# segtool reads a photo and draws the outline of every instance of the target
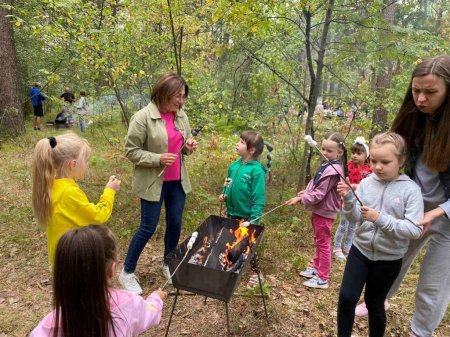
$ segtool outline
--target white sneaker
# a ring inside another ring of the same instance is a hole
[[[335,249],[333,253],[335,258],[339,260],[344,262],[346,261],[346,257],[341,249]]]
[[[316,269],[312,267],[309,267],[305,270],[300,272],[299,275],[308,278],[312,278],[317,275],[317,271]]]
[[[137,278],[134,273],[130,274],[126,273],[123,269],[120,274],[118,279],[120,284],[121,284],[124,289],[140,295],[141,293],[142,295],[142,289],[137,281]]]
[[[322,280],[320,277],[313,277],[307,281],[303,282],[303,285],[307,287],[314,288],[327,289],[329,286],[329,282],[327,281]]]
[[[168,280],[168,284],[172,284],[171,275],[169,267],[167,264],[163,264],[163,273],[167,280]]]

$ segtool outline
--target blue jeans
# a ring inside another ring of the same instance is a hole
[[[82,133],[86,132],[86,122],[85,115],[83,115],[79,114],[79,125]]]
[[[163,201],[164,201],[166,212],[166,229],[164,239],[165,248],[164,251],[164,258],[173,250],[177,247],[180,235],[182,222],[182,213],[184,208],[186,196],[180,181],[165,181],[162,186],[161,196],[159,202],[153,202],[141,199],[141,221],[140,226],[132,239],[126,257],[123,270],[127,273],[134,273],[139,258],[145,246],[156,230],[160,215]]]

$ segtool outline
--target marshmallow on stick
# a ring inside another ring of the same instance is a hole
[[[317,147],[317,143],[310,135],[306,135],[304,138],[305,141],[312,147]]]

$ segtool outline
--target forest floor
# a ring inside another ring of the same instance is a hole
[[[229,304],[231,336],[266,336],[271,337],[294,336],[335,336],[337,301],[344,263],[333,260],[330,288],[326,290],[305,288],[298,272],[307,266],[314,249],[308,213],[297,208],[282,208],[278,214],[274,214],[263,221],[266,225],[263,241],[259,248],[260,266],[267,281],[265,288],[267,296],[268,320],[264,318],[264,309],[259,289],[250,290],[244,286],[248,275],[244,276]],[[30,203],[30,186],[31,156],[34,144],[41,137],[48,137],[54,130],[46,130],[41,133],[30,133],[15,141],[4,141],[0,157],[0,337],[26,336],[51,309],[52,297],[51,276],[48,265],[45,233],[37,225],[33,219]],[[131,166],[122,156],[120,143],[124,135],[117,136],[117,141],[104,140],[88,135],[92,144],[96,144],[89,174],[80,184],[92,200],[97,200],[110,174],[120,174],[123,182],[121,191],[117,195],[114,213],[109,224],[120,241],[120,262],[139,220],[138,201],[131,192]],[[214,154],[213,148],[217,147],[217,139],[204,139],[205,150],[195,154],[199,158],[190,162],[191,181],[195,191],[188,197],[184,218],[185,228],[181,238],[187,237],[208,215],[220,213],[217,198],[226,168],[234,156],[231,151],[224,159],[220,152]],[[226,336],[225,303],[208,298],[205,305],[203,296],[181,296],[178,300],[168,336]],[[417,281],[419,259],[407,276],[397,296],[393,298],[388,312],[387,337],[408,337],[409,321],[413,313],[415,285]],[[163,284],[165,280],[162,274],[162,225],[148,244],[139,261],[137,273],[146,295]],[[159,326],[148,331],[144,336],[164,336],[174,297],[170,295],[165,302],[162,321]],[[363,337],[368,335],[367,318],[359,318],[355,320],[354,336]],[[450,336],[450,315],[448,311],[436,333],[438,337]],[[277,192],[269,194],[267,211],[278,205]],[[220,178],[204,179],[212,174],[218,175],[217,161],[222,162]],[[277,185],[277,173],[274,168],[274,181]],[[167,287],[168,292],[174,292],[173,287]],[[219,187],[208,188],[211,184]]]

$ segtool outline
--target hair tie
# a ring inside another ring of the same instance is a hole
[[[52,149],[56,147],[57,143],[56,138],[52,136],[50,137],[48,137],[50,145]]]
[[[366,152],[366,155],[368,158],[369,154],[369,148],[364,137],[360,136],[355,138],[354,144],[362,145],[364,148]]]
[[[271,162],[272,160],[271,153],[273,150],[273,146],[269,143],[265,141],[263,141],[263,143],[267,148],[268,152],[267,157],[267,168],[270,173],[271,170]]]

